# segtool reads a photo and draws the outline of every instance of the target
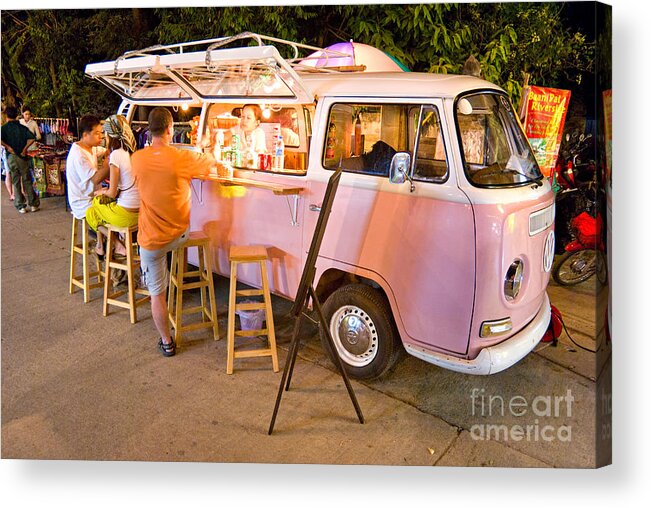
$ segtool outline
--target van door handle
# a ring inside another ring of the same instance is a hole
[[[319,212],[321,211],[321,207],[320,205],[312,204],[309,207],[309,209],[310,211]]]

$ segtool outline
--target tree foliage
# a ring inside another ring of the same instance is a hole
[[[593,73],[595,44],[582,31],[571,27],[563,17],[564,3],[495,3],[490,4],[446,4],[287,6],[204,8],[79,10],[2,11],[2,71],[3,101],[10,103],[28,103],[41,116],[80,115],[91,111],[104,116],[115,110],[119,100],[113,93],[84,76],[84,68],[87,63],[114,59],[126,51],[149,46],[209,38],[249,31],[324,47],[333,43],[351,39],[377,47],[393,55],[415,72],[460,73],[466,59],[472,54],[480,61],[484,78],[505,88],[515,103],[520,96],[524,73],[531,74],[530,83],[545,86],[579,87],[586,74]]]

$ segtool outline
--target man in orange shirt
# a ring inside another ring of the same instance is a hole
[[[170,335],[166,292],[168,282],[167,253],[177,248],[185,242],[189,233],[191,200],[190,184],[193,177],[207,175],[214,172],[218,163],[213,157],[170,146],[174,132],[172,115],[166,108],[156,107],[151,112],[148,119],[152,140],[152,145],[136,152],[131,157],[132,168],[141,198],[139,221],[138,242],[140,246],[141,267],[147,287],[151,295],[151,305],[153,320],[160,335],[159,348],[163,356],[174,356],[176,345]]]

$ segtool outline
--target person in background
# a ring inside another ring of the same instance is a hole
[[[285,145],[288,146],[299,147],[300,141],[298,131],[298,112],[293,108],[283,108],[280,113],[280,117],[279,119],[281,127],[281,133]]]
[[[8,165],[7,156],[7,150],[2,145],[0,155],[0,163],[2,167],[2,174],[5,180],[5,185],[7,189],[9,195],[10,201],[14,201],[15,197],[12,183]]]
[[[40,201],[34,191],[29,170],[29,158],[26,154],[28,149],[35,141],[35,137],[28,128],[20,124],[17,119],[18,113],[17,109],[13,107],[7,107],[6,111],[7,121],[1,128],[1,142],[7,153],[7,161],[14,192],[14,204],[19,213],[26,213],[28,204],[32,212],[39,211]],[[25,192],[27,197],[27,206],[21,189],[21,185]]]
[[[130,227],[138,224],[138,215],[140,204],[140,198],[131,167],[131,154],[136,151],[136,141],[132,131],[125,117],[121,115],[111,115],[104,123],[103,128],[109,138],[109,187],[95,191],[95,197],[92,201],[92,205],[86,210],[86,219],[89,226],[93,231],[99,231],[103,234],[107,233],[103,226],[109,224],[121,227]],[[101,260],[105,254],[103,243],[97,241],[96,248],[96,253]],[[123,243],[118,242],[114,251],[120,255],[126,255],[126,249]]]
[[[211,155],[184,150],[170,146],[174,133],[172,114],[165,107],[156,107],[149,113],[148,122],[152,138],[151,145],[135,152],[130,159],[141,201],[138,225],[138,242],[140,246],[141,269],[146,286],[150,293],[152,316],[160,336],[158,347],[163,356],[173,356],[176,351],[176,345],[170,334],[166,292],[169,277],[167,265],[167,254],[182,245],[188,239],[190,223],[191,193],[190,185],[193,177],[207,175],[215,172],[215,166],[220,165]]]
[[[86,217],[86,212],[91,206],[94,193],[109,173],[108,158],[104,157],[104,162],[100,168],[98,164],[98,158],[103,156],[107,150],[102,146],[104,134],[99,118],[92,115],[84,115],[79,122],[79,141],[74,143],[70,147],[66,163],[66,167],[68,191],[68,198],[71,210],[75,218],[82,219]],[[102,234],[97,232],[97,241],[100,245],[103,241]]]
[[[231,135],[240,135],[240,151],[252,151],[258,153],[263,153],[267,151],[266,147],[265,134],[262,128],[259,127],[262,117],[262,109],[256,104],[246,104],[242,109],[240,121],[240,125],[231,129]]]
[[[23,106],[22,111],[22,118],[20,119],[20,123],[29,129],[34,135],[36,141],[41,141],[41,133],[37,122],[34,118],[32,114],[31,110],[29,106]]]
[[[34,135],[37,142],[41,142],[41,133],[37,122],[32,115],[30,107],[24,105],[22,109],[22,118],[19,119],[20,123],[29,129]],[[30,158],[29,162],[30,164],[30,170],[32,173],[34,169],[33,164],[33,159]],[[24,188],[23,193],[24,195]]]

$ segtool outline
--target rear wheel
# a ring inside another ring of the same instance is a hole
[[[337,351],[332,351],[324,330],[320,329],[320,338],[323,346],[332,361],[336,363],[335,353],[339,356],[349,376],[359,379],[370,379],[380,377],[392,367],[400,356],[402,345],[392,319],[391,309],[385,297],[378,290],[362,284],[351,284],[339,288],[332,293],[323,306],[324,314]]]
[[[558,262],[553,273],[554,280],[559,284],[566,286],[578,284],[588,279],[595,273],[597,261],[596,258],[596,250],[589,249],[565,254]]]
[[[599,282],[603,285],[606,285],[608,282],[608,269],[606,256],[601,250],[597,251],[596,267],[596,271]]]

